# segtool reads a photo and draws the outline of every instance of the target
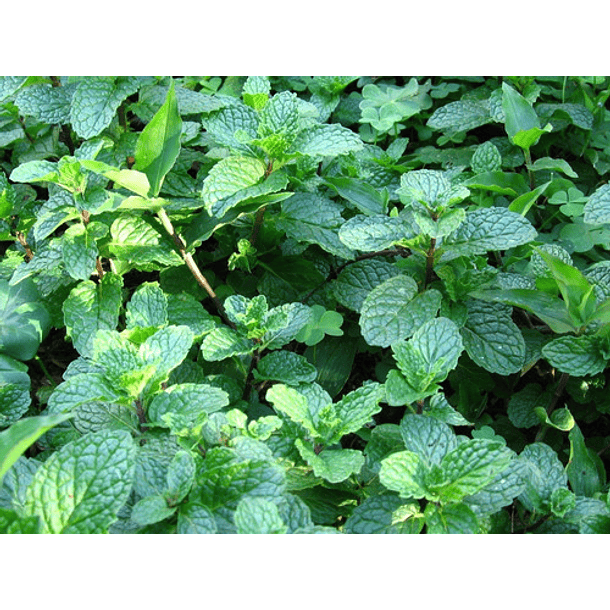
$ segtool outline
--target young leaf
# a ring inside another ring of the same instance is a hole
[[[176,100],[174,83],[172,80],[165,102],[141,133],[136,144],[134,170],[146,173],[150,186],[150,191],[146,196],[157,197],[161,189],[165,177],[174,165],[180,152],[180,140],[182,129],[182,122]]]
[[[387,489],[398,492],[401,498],[411,498],[418,499],[423,498],[426,494],[426,478],[427,470],[425,464],[424,459],[414,452],[410,451],[401,451],[393,453],[382,461],[379,476],[381,482]]]
[[[445,455],[457,447],[457,438],[450,426],[432,417],[413,414],[407,414],[400,422],[400,432],[407,450],[418,454],[428,466],[435,464],[440,464]]]
[[[317,453],[300,439],[296,439],[295,444],[301,456],[313,469],[315,475],[326,480],[330,483],[339,483],[360,472],[364,463],[364,457],[361,451],[350,449],[325,449]]]

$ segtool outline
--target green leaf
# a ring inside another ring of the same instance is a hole
[[[524,339],[518,326],[511,320],[511,309],[496,303],[488,303],[478,300],[467,301],[468,317],[465,325],[460,329],[465,349],[472,360],[487,371],[504,375],[509,375],[520,370],[525,362],[526,351]]]
[[[176,512],[176,508],[168,506],[166,499],[161,495],[154,495],[140,499],[133,507],[130,517],[132,521],[141,526],[151,525],[162,521],[170,517]]]
[[[542,348],[542,355],[552,366],[562,372],[581,377],[598,374],[606,368],[606,361],[600,351],[594,338],[587,335],[579,336],[564,336],[552,340]]]
[[[158,282],[145,282],[136,289],[126,307],[126,328],[147,327],[161,327],[168,324],[168,297],[159,286]]]
[[[0,432],[0,483],[6,473],[26,450],[44,434],[52,428],[72,417],[72,414],[63,414],[59,415],[47,415],[23,418],[8,428]]]
[[[431,210],[441,209],[460,202],[468,196],[470,192],[467,188],[461,185],[452,185],[446,174],[437,170],[416,170],[401,175],[401,187],[396,191],[402,202],[409,206],[415,203],[423,204],[425,208]]]
[[[501,171],[502,157],[497,147],[491,142],[491,141],[487,141],[477,146],[471,160],[471,165],[472,169],[476,174],[480,174],[486,172]]]
[[[204,337],[201,347],[202,357],[208,361],[219,361],[237,355],[246,355],[251,353],[256,349],[256,345],[253,341],[243,337],[228,327],[219,327],[214,329]]]
[[[78,83],[74,92],[70,109],[70,121],[78,136],[84,139],[88,139],[98,135],[111,123],[121,103],[130,95],[137,91],[138,85],[131,80],[120,81],[116,84],[104,77],[99,78],[87,78]]]
[[[337,442],[344,436],[348,434],[357,432],[364,426],[372,421],[373,416],[381,411],[380,403],[385,400],[385,392],[382,384],[374,382],[369,382],[343,396],[334,406],[337,415],[340,423],[332,436],[327,437],[326,441],[330,444]]]
[[[366,252],[372,252],[389,248],[398,243],[411,239],[416,235],[411,223],[405,218],[401,216],[393,217],[382,215],[367,215],[361,214],[351,218],[342,225],[339,231],[339,239],[349,248]]]
[[[174,430],[191,429],[204,422],[209,414],[216,412],[229,405],[229,395],[223,390],[208,384],[183,383],[173,385],[155,395],[148,407],[147,414],[151,423]]]
[[[586,203],[584,209],[584,222],[592,225],[610,223],[610,184],[604,184],[595,190]]]
[[[367,497],[361,504],[356,507],[346,522],[344,528],[345,533],[354,534],[420,534],[423,527],[423,516],[420,511],[419,503],[409,502],[394,495],[386,494]]]
[[[513,501],[517,497],[524,491],[526,485],[525,480],[525,467],[523,463],[516,459],[512,459],[507,468],[498,473],[491,483],[487,484],[483,489],[476,493],[465,498],[464,502],[478,517],[491,515],[496,513],[505,506],[509,506]]]
[[[425,515],[426,533],[431,534],[474,534],[478,533],[479,525],[476,515],[467,505],[463,503],[444,505],[441,506],[430,503],[425,510]]]
[[[113,388],[103,375],[96,373],[79,373],[70,377],[58,385],[54,390],[48,400],[48,412],[53,414],[60,413],[64,413],[73,410],[82,404],[99,401],[108,402],[112,402],[120,400],[121,396],[119,392]]]
[[[26,87],[19,92],[15,99],[15,104],[19,110],[20,114],[27,116],[31,116],[43,123],[58,124],[66,124],[69,120],[71,99],[74,92],[70,88],[62,87],[55,87],[46,83],[38,83]]]
[[[287,528],[280,515],[277,505],[273,502],[264,498],[248,497],[244,497],[238,504],[234,515],[234,519],[238,534],[283,534],[287,533]]]
[[[293,150],[303,155],[315,157],[332,157],[358,151],[364,147],[363,143],[356,133],[349,129],[338,124],[319,124],[307,129],[302,130],[298,135],[292,146]]]
[[[382,461],[379,476],[381,483],[388,489],[397,492],[401,497],[418,499],[423,498],[426,494],[426,477],[427,471],[424,459],[414,452],[410,451],[401,451],[393,453]]]
[[[478,208],[467,212],[465,221],[451,234],[443,241],[441,261],[447,261],[460,256],[472,256],[498,250],[504,250],[527,243],[535,239],[537,232],[528,220],[522,216],[505,208],[493,207],[489,208]]]
[[[262,110],[269,99],[269,95],[271,87],[269,78],[265,76],[249,76],[244,84],[242,95],[244,103],[258,111]]]
[[[122,431],[104,431],[86,435],[62,447],[48,458],[36,472],[26,494],[25,516],[39,515],[44,533],[86,534],[105,533],[117,517],[117,513],[127,500],[132,488],[136,447],[130,435]]]
[[[510,141],[527,150],[536,143],[539,137],[544,132],[540,128],[540,121],[538,116],[530,103],[512,87],[507,83],[502,83],[502,106],[505,117],[505,127]]]
[[[394,264],[380,259],[365,259],[349,265],[341,271],[332,285],[334,296],[341,305],[359,313],[364,302],[370,291],[389,278],[400,275],[400,272]]]
[[[266,173],[266,166],[264,162],[253,157],[245,156],[230,156],[220,161],[210,170],[203,183],[202,196],[206,210],[211,214],[215,213],[215,204],[239,192],[239,191],[258,184]]]
[[[427,466],[434,464],[440,464],[445,455],[457,447],[457,438],[450,426],[432,417],[407,413],[400,422],[400,432],[407,450],[419,455]]]
[[[534,314],[544,322],[556,333],[562,334],[576,331],[577,329],[568,313],[564,302],[560,299],[549,294],[537,290],[516,288],[518,289],[490,290],[474,290],[469,294],[476,299],[492,303],[502,303],[519,307]]]
[[[127,189],[135,193],[148,201],[148,195],[151,189],[148,177],[144,172],[137,171],[134,169],[119,169],[100,161],[89,159],[80,159],[79,161],[82,167],[95,173],[103,176],[117,185]],[[149,202],[142,205],[151,205]]]
[[[417,283],[408,275],[399,275],[390,278],[375,287],[362,302],[360,324],[363,336],[369,345],[375,345],[386,347],[407,337],[414,332],[423,315],[424,320],[434,317],[440,306],[440,297],[437,303],[430,303],[429,309],[408,306],[417,294],[418,290]]]
[[[550,511],[551,503],[551,497],[554,491],[561,488],[567,488],[568,478],[563,465],[556,453],[550,446],[538,442],[526,446],[520,455],[520,460],[525,463],[526,469],[523,475],[527,486],[519,498],[527,510],[545,512]]]
[[[63,305],[64,319],[68,335],[81,355],[92,356],[93,340],[96,332],[100,329],[114,330],[118,324],[120,309],[122,305],[122,278],[116,274],[106,273],[98,285],[90,280],[82,282],[73,288]]]
[[[549,157],[542,157],[537,159],[529,168],[533,171],[551,171],[556,172],[558,171],[567,175],[568,177],[576,179],[578,175],[564,159],[556,159]]]
[[[26,183],[49,182],[55,183],[59,183],[59,175],[57,163],[44,160],[32,160],[21,164],[11,171],[9,178],[12,182]]]
[[[42,302],[37,287],[31,279],[27,278],[16,284],[10,284],[5,280],[0,280],[0,352],[16,359],[26,361],[34,357],[41,343],[48,333],[51,327],[51,316]]]
[[[315,381],[317,376],[317,371],[315,367],[307,361],[305,357],[293,352],[283,351],[270,352],[261,358],[254,372],[255,379],[260,380],[272,380],[291,385],[296,385],[300,383],[310,383]]]
[[[326,182],[344,199],[348,201],[362,213],[368,216],[385,215],[387,206],[387,197],[380,193],[376,188],[360,179],[344,177],[327,177]]]
[[[213,513],[207,507],[195,502],[188,502],[190,503],[181,505],[178,513],[177,530],[177,534],[213,534],[217,533],[217,528]]]
[[[161,233],[161,227],[154,228],[152,221],[138,216],[124,215],[118,217],[111,225],[111,240],[108,245],[111,252],[128,268],[147,269],[149,265],[177,266],[184,264],[183,258],[174,250],[174,244],[167,235]]]
[[[62,241],[62,252],[65,266],[71,277],[77,280],[88,280],[95,269],[98,253],[97,243],[94,237],[85,225],[81,224],[77,224],[69,227],[64,233]]]
[[[483,439],[472,439],[462,443],[444,457],[441,463],[442,474],[447,483],[442,484],[435,490],[439,495],[441,499],[447,502],[460,502],[467,496],[475,494],[493,481],[499,473],[506,469],[513,458],[514,453],[502,443]]]
[[[578,425],[574,424],[568,435],[570,440],[570,455],[566,470],[571,489],[578,496],[593,497],[596,493],[601,491],[605,482],[601,479],[597,464],[596,454],[586,446],[584,437]]]
[[[333,311],[327,311],[322,305],[312,305],[311,310],[313,315],[309,322],[299,331],[294,340],[304,343],[309,346],[315,345],[324,339],[324,335],[342,336],[343,332],[340,328],[343,322],[343,316],[337,312]]]
[[[354,258],[354,252],[339,239],[339,230],[345,222],[341,214],[343,206],[325,197],[312,193],[296,193],[282,203],[282,212],[276,223],[276,227],[280,230],[285,231],[288,236],[299,242],[319,245],[323,250],[346,259]]]
[[[543,194],[551,183],[550,181],[532,190],[517,197],[512,201],[508,208],[510,211],[518,213],[525,216],[536,202],[539,197]]]
[[[150,186],[149,196],[157,197],[161,189],[165,177],[174,165],[180,152],[180,140],[182,129],[182,122],[176,100],[174,83],[172,80],[165,102],[157,112],[141,133],[136,144],[134,169],[146,173]]]
[[[208,118],[203,123],[208,135],[220,146],[226,146],[235,151],[250,154],[251,150],[247,143],[257,138],[259,118],[255,110],[243,104],[234,104],[215,113]]]
[[[451,102],[435,110],[427,122],[427,126],[433,129],[440,130],[447,132],[460,132],[467,131],[486,124],[492,122],[492,118],[490,114],[489,105],[482,101],[468,100],[461,100],[459,101]]]
[[[295,444],[301,456],[313,469],[315,475],[331,483],[339,483],[360,472],[365,461],[364,457],[361,451],[350,449],[324,449],[317,453],[309,446],[304,443],[301,439],[296,439]]]

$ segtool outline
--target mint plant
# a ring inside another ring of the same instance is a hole
[[[0,77],[0,533],[289,534],[608,533],[610,529],[607,471],[610,405],[605,374],[610,356],[610,192],[604,178],[610,165],[609,77],[163,77]]]

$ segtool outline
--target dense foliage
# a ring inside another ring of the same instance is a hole
[[[610,159],[610,77],[4,77],[0,79],[0,532],[8,533],[610,533],[606,464],[610,438],[610,401],[606,372],[610,354]]]

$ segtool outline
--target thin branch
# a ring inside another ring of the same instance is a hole
[[[158,216],[167,232],[173,240],[185,263],[200,286],[205,290],[212,300],[217,310],[226,324],[235,329],[235,326],[232,321],[228,319],[224,307],[222,303],[200,270],[192,255],[186,251],[186,245],[181,236],[177,234],[166,211],[162,207],[157,213]]]

